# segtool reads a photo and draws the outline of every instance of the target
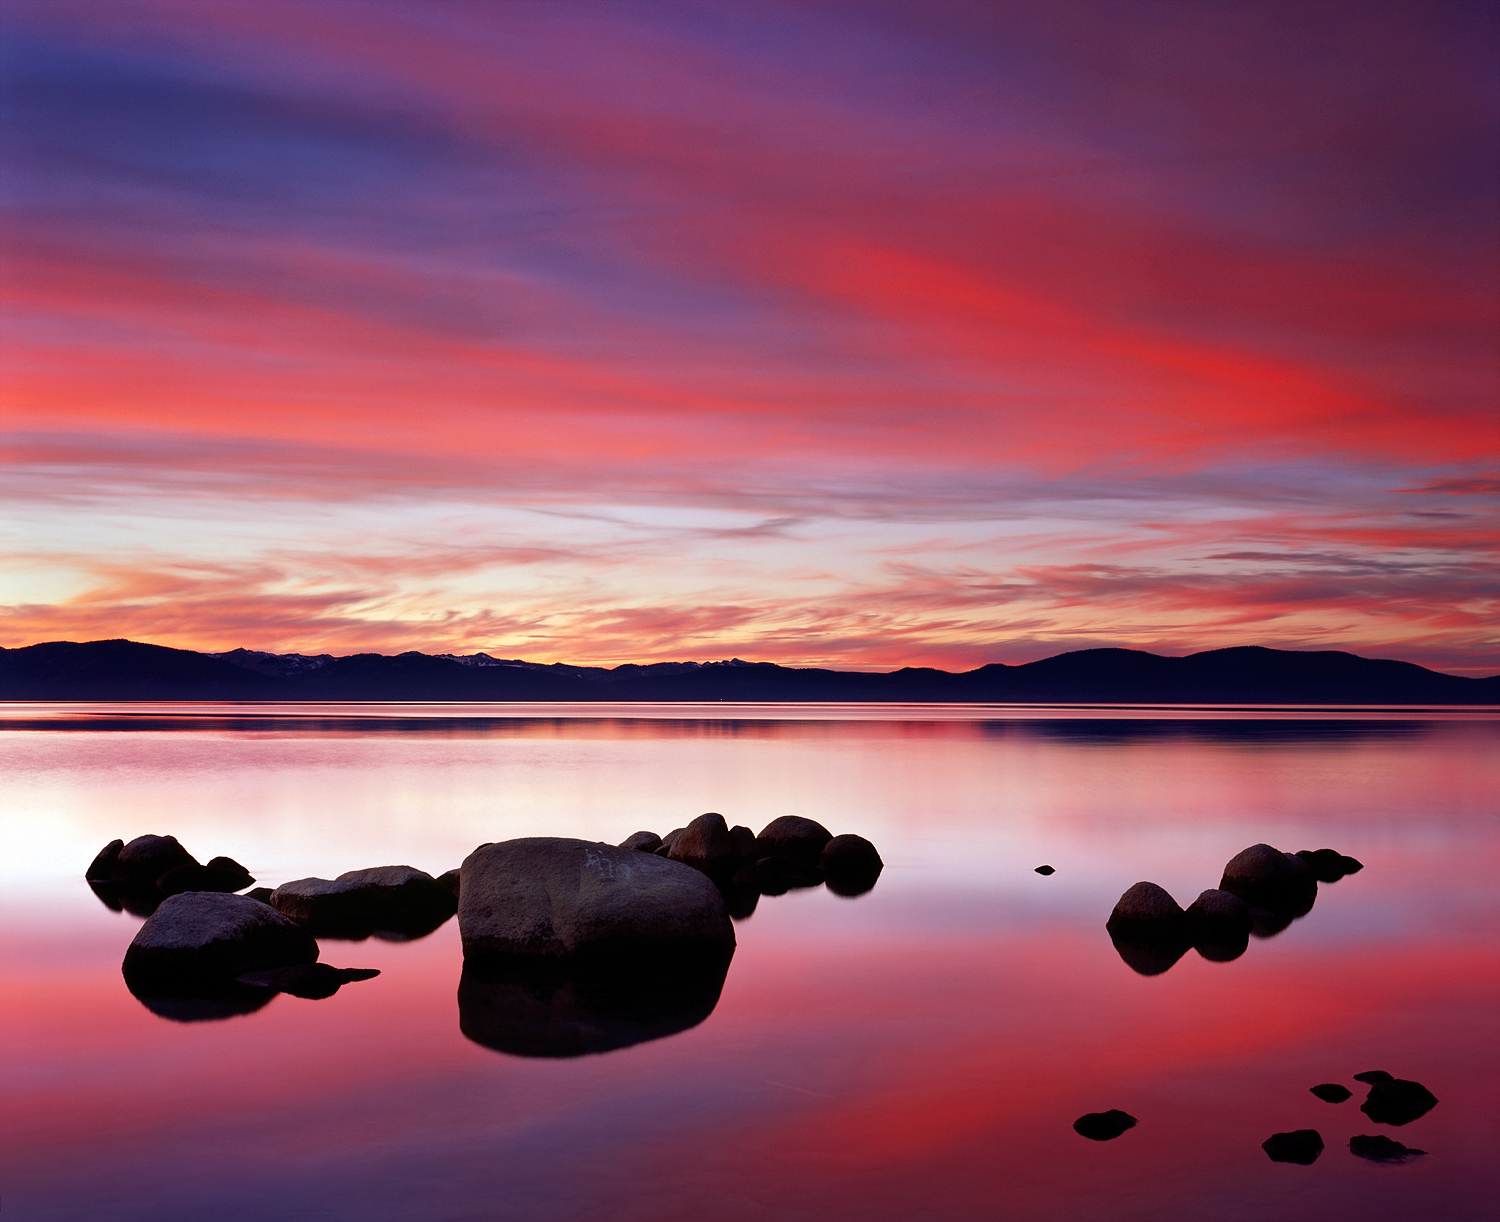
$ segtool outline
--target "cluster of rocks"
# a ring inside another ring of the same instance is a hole
[[[1245,952],[1251,935],[1270,938],[1313,907],[1319,882],[1330,883],[1363,868],[1361,862],[1328,849],[1284,853],[1264,843],[1247,848],[1227,862],[1218,888],[1203,891],[1185,910],[1158,884],[1142,881],[1122,894],[1105,927],[1125,964],[1142,975],[1157,975],[1171,968],[1190,947],[1210,961],[1231,961]]]
[[[202,865],[173,836],[143,835],[128,842],[114,839],[97,854],[84,874],[97,897],[114,911],[128,911],[135,915],[150,917],[167,897],[188,892],[235,893],[252,886],[256,881],[244,866],[229,857],[219,856]]]
[[[441,882],[429,874],[405,864],[348,871],[331,880],[313,877],[286,882],[264,897],[268,904],[307,927],[316,937],[344,940],[362,940],[373,935],[388,941],[412,940],[431,933],[454,915],[458,904],[454,885],[456,872],[449,872]]]
[[[1398,1079],[1386,1071],[1376,1070],[1354,1074],[1354,1080],[1368,1084],[1370,1088],[1360,1110],[1373,1122],[1395,1126],[1407,1124],[1423,1116],[1439,1102],[1425,1086],[1414,1081]],[[1316,1161],[1324,1149],[1323,1139],[1316,1129],[1304,1129],[1274,1134],[1261,1144],[1271,1161],[1309,1165]],[[1357,1157],[1384,1163],[1399,1163],[1423,1155],[1425,1151],[1407,1146],[1383,1135],[1357,1135],[1350,1138],[1347,1148]],[[1310,1092],[1325,1102],[1336,1104],[1349,1100],[1353,1092],[1340,1083],[1323,1083],[1310,1088]]]

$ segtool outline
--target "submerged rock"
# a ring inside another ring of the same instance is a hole
[[[1344,1102],[1351,1097],[1352,1093],[1348,1088],[1340,1084],[1332,1083],[1323,1083],[1310,1088],[1310,1092],[1323,1101],[1336,1104]]]
[[[317,943],[307,930],[264,903],[241,896],[207,892],[188,892],[166,898],[154,914],[145,921],[127,950],[122,967],[127,980],[143,984],[229,982],[245,972],[317,961]]]
[[[1437,1098],[1424,1086],[1414,1081],[1388,1078],[1374,1081],[1371,1085],[1367,1098],[1360,1109],[1374,1122],[1395,1126],[1405,1125],[1423,1116],[1438,1103]]]
[[[1305,1129],[1295,1131],[1276,1133],[1261,1144],[1271,1161],[1308,1165],[1316,1161],[1324,1149],[1324,1142],[1317,1130]]]
[[[1362,1135],[1351,1137],[1349,1143],[1349,1151],[1358,1157],[1377,1162],[1403,1162],[1411,1158],[1424,1155],[1426,1151],[1408,1147],[1401,1143],[1381,1135]]]
[[[256,881],[241,864],[227,857],[216,857],[206,865],[193,864],[180,866],[168,871],[156,880],[156,886],[165,896],[191,891],[203,891],[229,893],[240,891],[252,885]]]
[[[621,848],[653,853],[659,848],[663,839],[651,831],[638,831],[619,844]]]
[[[1112,1109],[1104,1112],[1088,1113],[1078,1118],[1073,1124],[1073,1129],[1083,1137],[1096,1141],[1105,1141],[1114,1139],[1135,1126],[1139,1122],[1134,1117],[1118,1109]]]
[[[667,855],[671,859],[708,873],[722,872],[734,862],[736,854],[728,825],[722,815],[716,812],[709,812],[694,818],[674,841]]]
[[[771,857],[762,859],[735,872],[732,881],[734,886],[769,896],[780,896],[792,889],[817,887],[824,882],[824,876],[820,870],[798,859],[787,857]]]
[[[833,838],[832,833],[817,821],[794,815],[785,815],[775,819],[760,832],[756,839],[755,855],[757,859],[782,856],[795,858],[809,865],[816,865],[825,847]]]
[[[1356,873],[1363,868],[1362,863],[1352,857],[1348,857],[1328,848],[1316,850],[1299,850],[1296,855],[1308,863],[1316,880],[1322,883],[1335,883],[1348,874]]]
[[[306,999],[324,999],[331,996],[347,983],[374,978],[381,973],[376,969],[341,969],[322,963],[311,963],[242,974],[236,978],[238,983],[273,990]]]
[[[614,846],[564,838],[534,837],[487,845],[475,850],[463,862],[458,917],[465,958],[481,960],[592,958],[617,961],[728,962],[735,945],[733,928],[720,891],[707,876],[680,862]]]
[[[1054,867],[1045,864],[1035,868],[1034,872],[1044,876],[1049,876],[1055,873]]]

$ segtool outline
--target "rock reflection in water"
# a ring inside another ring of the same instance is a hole
[[[128,989],[149,1011],[163,1018],[182,1023],[217,1021],[253,1013],[268,1005],[277,995],[276,990],[233,982],[167,984],[162,981],[144,981],[126,974],[125,981]]]
[[[466,963],[458,990],[459,1028],[468,1039],[497,1051],[524,1057],[563,1058],[606,1052],[673,1035],[698,1025],[714,1011],[728,972],[728,958],[718,963],[629,968],[578,964],[482,966]]]

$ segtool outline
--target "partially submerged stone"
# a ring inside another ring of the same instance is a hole
[[[368,868],[347,872],[332,880],[313,877],[286,882],[272,894],[271,903],[282,913],[308,924],[318,936],[361,939],[375,933],[391,934],[398,940],[424,936],[453,915],[458,902],[453,892],[423,871],[405,865]]]
[[[207,892],[190,892],[167,897],[140,928],[125,954],[122,969],[127,979],[142,983],[184,983],[227,982],[246,972],[317,961],[318,945],[308,930],[266,904],[242,896]]]
[[[754,891],[761,895],[780,896],[793,889],[817,887],[824,882],[824,874],[815,866],[811,866],[799,859],[788,857],[768,857],[741,868],[733,874],[732,882],[735,887]]]
[[[664,857],[668,857],[677,840],[684,834],[687,828],[676,828],[662,837],[660,843],[653,852],[657,855]]]
[[[883,870],[883,862],[873,843],[861,836],[850,834],[844,834],[830,839],[823,848],[818,860],[818,866],[825,876],[829,890],[841,896],[851,897],[863,894],[872,889]]]
[[[1304,1165],[1313,1164],[1324,1150],[1324,1143],[1318,1131],[1311,1128],[1293,1131],[1276,1133],[1261,1144],[1271,1161]]]
[[[733,929],[722,895],[709,877],[682,863],[615,846],[564,838],[531,837],[482,846],[464,859],[457,916],[466,960],[500,963],[523,960],[676,961],[728,962],[736,944]]]
[[[1323,1083],[1310,1088],[1310,1092],[1323,1101],[1336,1104],[1344,1102],[1351,1097],[1352,1093],[1348,1088],[1340,1084],[1332,1083]]]
[[[1360,1135],[1352,1137],[1349,1142],[1349,1151],[1356,1156],[1373,1161],[1388,1163],[1397,1163],[1426,1154],[1423,1150],[1412,1148],[1382,1135]]]
[[[237,983],[273,990],[306,999],[324,999],[333,995],[345,984],[374,978],[381,973],[376,969],[336,968],[324,963],[310,963],[241,974],[237,979]]]
[[[1045,864],[1035,868],[1034,872],[1040,875],[1049,876],[1055,873],[1055,868],[1050,865]]]
[[[1219,888],[1237,895],[1253,906],[1276,912],[1299,903],[1309,894],[1315,895],[1317,883],[1312,868],[1306,860],[1294,854],[1285,853],[1263,843],[1251,846],[1235,856],[1225,866]]]
[[[1315,850],[1299,850],[1295,855],[1307,862],[1318,882],[1325,883],[1337,882],[1348,874],[1356,873],[1363,868],[1362,863],[1355,859],[1341,854],[1330,848]]]
[[[1237,958],[1245,952],[1253,925],[1251,909],[1245,901],[1233,893],[1211,888],[1201,893],[1186,910],[1185,916],[1189,937],[1200,956],[1213,962],[1227,962]]]
[[[1359,1108],[1374,1122],[1396,1126],[1404,1125],[1419,1118],[1436,1106],[1438,1100],[1424,1085],[1413,1081],[1385,1077],[1372,1083],[1366,1100]]]
[[[1132,885],[1121,897],[1115,906],[1106,925],[1111,932],[1129,930],[1138,934],[1179,937],[1186,933],[1186,915],[1171,895],[1158,885],[1147,880]]]
[[[102,848],[86,869],[85,876],[86,881],[109,881],[113,879],[115,866],[120,852],[124,846],[123,839],[115,839]]]
[[[435,881],[457,899],[460,887],[460,870],[455,868],[444,872],[436,877]]]
[[[115,856],[110,877],[117,882],[155,883],[162,875],[180,866],[199,864],[174,837],[148,834],[138,837],[123,845]]]
[[[1380,1070],[1374,1070],[1353,1074],[1353,1080],[1366,1083],[1387,1082],[1395,1080],[1393,1075],[1386,1071]]]
[[[638,831],[622,841],[619,847],[653,854],[661,846],[662,838],[651,831]]]
[[[810,865],[816,865],[825,847],[833,838],[832,833],[818,822],[800,816],[784,815],[773,820],[758,834],[755,854],[757,858],[784,856],[796,858]]]
[[[156,886],[165,896],[191,891],[204,891],[230,893],[244,890],[256,881],[241,864],[227,857],[216,857],[205,865],[192,864],[179,866],[168,871],[156,880]]]
[[[709,812],[694,818],[675,840],[668,854],[669,858],[708,873],[722,872],[734,862],[736,853],[728,825],[722,815],[716,812]]]
[[[1135,1126],[1138,1122],[1135,1117],[1115,1108],[1104,1112],[1088,1113],[1078,1118],[1073,1124],[1074,1131],[1084,1137],[1094,1141],[1107,1141],[1116,1138]]]

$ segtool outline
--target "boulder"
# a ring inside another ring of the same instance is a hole
[[[173,836],[143,835],[123,845],[116,856],[112,870],[112,879],[117,882],[152,883],[166,873],[180,866],[199,864]]]
[[[252,899],[269,905],[273,894],[273,889],[263,886],[261,887],[256,887],[244,893],[244,897]]]
[[[1158,885],[1147,881],[1135,883],[1125,892],[1115,906],[1105,927],[1112,932],[1128,930],[1136,934],[1163,937],[1180,937],[1186,933],[1186,915],[1170,894]]]
[[[826,877],[829,890],[841,896],[851,897],[863,894],[872,888],[883,870],[883,862],[873,844],[864,838],[852,833],[831,838],[823,848],[817,862]]]
[[[1247,902],[1230,892],[1211,888],[1201,893],[1185,912],[1189,936],[1201,957],[1216,962],[1228,962],[1245,953],[1253,926],[1251,910]]]
[[[119,838],[110,842],[100,850],[86,870],[85,877],[86,881],[108,881],[112,879],[119,854],[124,846],[124,841]]]
[[[1133,1127],[1138,1123],[1136,1118],[1118,1109],[1111,1109],[1104,1112],[1084,1114],[1073,1123],[1073,1130],[1082,1136],[1095,1141],[1107,1141],[1116,1138]]]
[[[333,995],[346,983],[370,979],[381,974],[377,969],[339,969],[323,963],[311,963],[242,974],[236,978],[238,983],[273,990],[306,999],[324,999]]]
[[[1285,853],[1263,843],[1254,845],[1240,852],[1226,864],[1219,886],[1220,890],[1231,892],[1254,906],[1276,912],[1299,903],[1307,894],[1316,894],[1316,880],[1312,868],[1306,860],[1294,854]]]
[[[1436,1105],[1439,1100],[1426,1088],[1418,1082],[1392,1078],[1372,1082],[1366,1101],[1359,1108],[1374,1122],[1396,1126],[1404,1125],[1424,1115]]]
[[[297,923],[264,903],[241,896],[207,892],[189,892],[167,897],[141,927],[126,952],[122,969],[127,979],[146,985],[158,982],[229,982],[245,972],[317,961],[319,948],[311,934]]]
[[[735,858],[735,847],[727,824],[722,815],[715,812],[708,812],[694,819],[674,842],[668,854],[669,858],[705,872],[717,873],[732,865]]]
[[[664,857],[668,857],[677,840],[686,830],[685,828],[678,828],[671,831],[661,838],[661,842],[653,852],[657,855]]]
[[[1035,868],[1034,872],[1040,875],[1049,876],[1055,873],[1055,868],[1050,865],[1045,864]]]
[[[790,890],[815,887],[824,883],[824,876],[818,869],[794,858],[774,857],[764,859],[740,868],[732,877],[732,886],[747,890],[752,890],[761,895],[780,896]]]
[[[727,963],[736,945],[733,928],[720,891],[707,876],[680,862],[613,846],[564,838],[533,837],[476,848],[463,863],[458,914],[465,959],[503,964],[509,961],[578,959],[636,963],[705,961]]]
[[[1326,848],[1317,850],[1299,850],[1295,855],[1307,862],[1316,880],[1323,883],[1332,883],[1363,868],[1362,864],[1355,859],[1343,855],[1332,849]]]
[[[460,871],[456,868],[444,872],[438,876],[435,881],[457,899],[460,886]]]
[[[1308,1165],[1315,1162],[1324,1149],[1324,1142],[1317,1130],[1305,1129],[1293,1131],[1276,1133],[1261,1144],[1271,1161]]]
[[[271,903],[280,911],[307,924],[317,936],[359,941],[378,932],[392,940],[410,940],[430,933],[454,914],[458,902],[454,894],[426,873],[409,866],[385,866],[346,872],[333,880],[310,878],[285,883],[272,894]]]
[[[638,831],[622,842],[619,847],[650,853],[654,853],[660,846],[663,838],[650,831]]]
[[[1310,1092],[1323,1101],[1336,1104],[1344,1102],[1351,1097],[1352,1093],[1348,1088],[1340,1084],[1330,1083],[1323,1083],[1310,1088]]]
[[[734,857],[742,862],[753,861],[756,856],[756,838],[754,832],[749,827],[742,825],[735,825],[729,829],[731,842],[734,850]]]
[[[756,859],[783,856],[796,858],[810,865],[816,865],[824,848],[833,838],[831,833],[817,821],[793,815],[785,815],[775,819],[758,834],[755,852]]]
[[[701,1023],[716,1008],[729,963],[681,965],[665,962],[619,970],[608,964],[570,960],[512,961],[502,965],[465,962],[458,990],[460,1032],[475,1043],[513,1056],[563,1058],[610,1051],[675,1034]]]
[[[1351,1137],[1349,1143],[1349,1151],[1356,1156],[1376,1162],[1403,1162],[1410,1158],[1424,1155],[1426,1151],[1408,1147],[1401,1143],[1381,1135],[1362,1135]]]
[[[226,857],[216,857],[206,865],[183,865],[168,871],[156,880],[156,886],[166,896],[190,891],[235,892],[249,887],[256,881],[241,864]]]

